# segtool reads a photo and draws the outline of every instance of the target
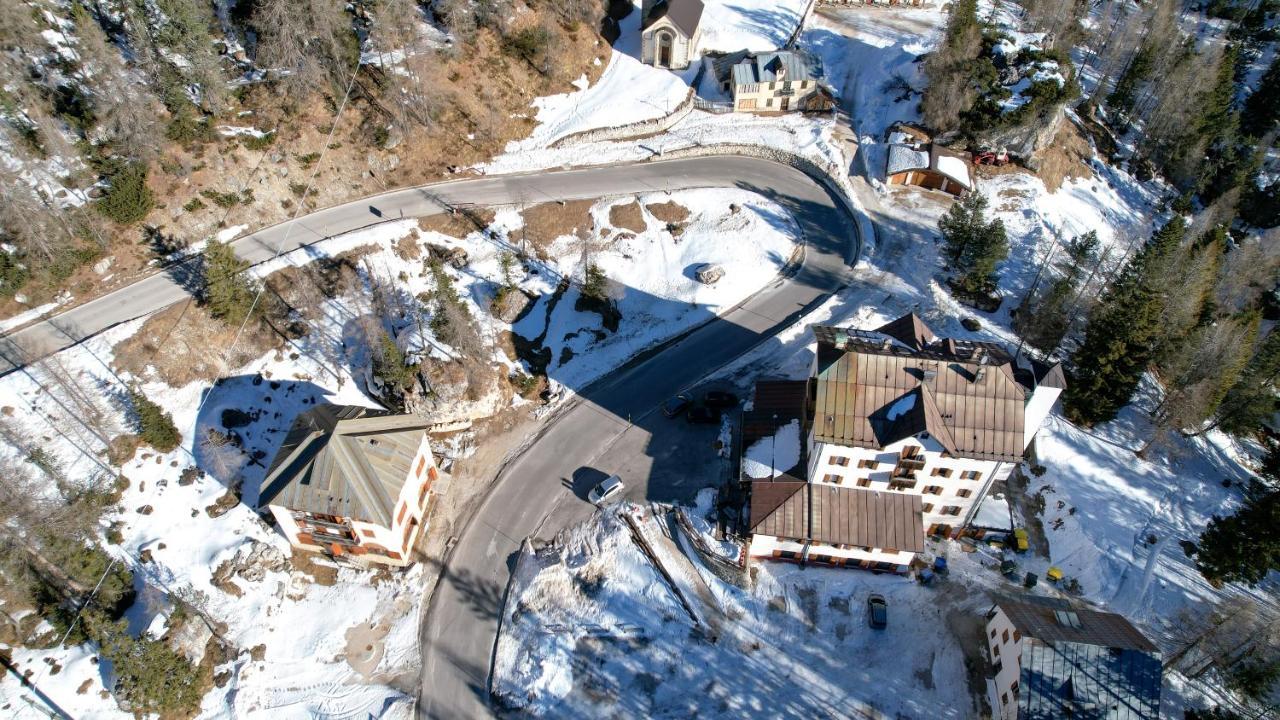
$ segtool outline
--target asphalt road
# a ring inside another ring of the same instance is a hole
[[[769,187],[770,175],[778,166],[764,161],[741,158],[709,158],[677,160],[522,175],[509,175],[460,180],[428,186],[398,190],[328,208],[256,232],[233,241],[237,254],[254,264],[332,236],[398,218],[439,214],[448,206],[527,204],[659,190],[733,185],[739,177]],[[73,345],[115,325],[153,313],[191,296],[183,280],[191,275],[188,265],[180,264],[121,289],[0,338],[0,375]]]
[[[423,623],[423,667],[418,709],[425,717],[446,719],[489,717],[489,675],[504,595],[519,545],[526,536],[547,541],[563,528],[590,517],[594,508],[583,499],[586,490],[601,477],[618,472],[627,484],[627,496],[636,501],[685,499],[706,483],[669,470],[650,472],[655,465],[666,462],[674,425],[657,410],[658,403],[773,336],[808,309],[848,282],[859,247],[854,222],[816,181],[791,168],[755,159],[726,157],[625,168],[639,180],[660,187],[735,186],[759,192],[783,206],[798,221],[808,248],[802,265],[792,276],[777,280],[743,304],[645,360],[623,368],[579,392],[582,397],[545,427],[540,437],[506,467],[453,546]]]
[[[759,193],[782,206],[798,222],[807,248],[802,265],[719,318],[714,318],[663,351],[618,370],[587,388],[574,388],[580,397],[543,428],[541,437],[506,467],[453,546],[422,627],[423,669],[419,700],[420,713],[433,719],[490,717],[488,678],[503,599],[515,555],[523,538],[549,539],[561,529],[589,517],[594,508],[583,500],[586,490],[603,476],[617,471],[627,483],[627,496],[634,500],[688,500],[706,480],[669,467],[679,461],[677,430],[656,408],[661,401],[768,339],[807,310],[847,283],[859,248],[855,221],[815,180],[787,166],[755,158],[725,156],[658,161],[629,165],[469,179],[391,192],[330,208],[244,236],[232,244],[239,255],[254,264],[331,236],[394,219],[438,214],[447,207],[522,204],[702,187],[735,187]],[[181,279],[190,272],[180,265],[0,339],[0,374],[69,346],[117,324],[155,312],[190,296]]]

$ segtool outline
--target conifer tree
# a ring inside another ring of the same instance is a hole
[[[943,253],[949,264],[959,275],[957,283],[962,290],[969,293],[991,293],[995,288],[995,266],[1007,257],[1008,247],[1005,229],[1001,220],[995,219],[988,221],[985,216],[987,201],[981,194],[974,192],[966,195],[952,206],[939,222],[939,227],[944,239]]]
[[[261,307],[253,307],[257,289],[247,273],[249,264],[238,257],[230,245],[211,238],[207,244],[204,254],[204,289],[203,298],[213,316],[232,325],[243,323],[250,313],[259,314]]]
[[[160,452],[168,452],[177,448],[181,440],[181,435],[176,427],[170,414],[148,398],[137,387],[128,389],[129,400],[137,416],[139,435],[143,441]]]
[[[1256,138],[1260,138],[1275,129],[1280,121],[1280,55],[1277,55],[1259,81],[1258,85],[1245,101],[1241,122],[1241,130],[1245,134]]]
[[[1072,362],[1074,369],[1065,400],[1065,411],[1072,421],[1088,425],[1113,419],[1122,406],[1128,403],[1151,360],[1163,330],[1161,318],[1165,303],[1161,281],[1168,262],[1176,255],[1185,234],[1185,220],[1176,216],[1157,232],[1122,271],[1090,315],[1083,342],[1073,355]]]
[[[1107,96],[1107,103],[1113,110],[1126,115],[1132,112],[1137,98],[1137,91],[1140,85],[1148,79],[1155,68],[1156,51],[1154,47],[1148,43],[1143,45],[1134,56],[1117,82],[1113,91]]]
[[[1280,569],[1280,491],[1269,490],[1246,500],[1245,506],[1232,516],[1214,516],[1201,536],[1196,557],[1197,567],[1206,578],[1215,583],[1240,582],[1254,586],[1263,580],[1270,571]]]

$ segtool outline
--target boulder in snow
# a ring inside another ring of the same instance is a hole
[[[722,266],[715,264],[708,263],[700,266],[695,272],[695,276],[698,282],[708,285],[713,285],[724,277],[725,271]]]

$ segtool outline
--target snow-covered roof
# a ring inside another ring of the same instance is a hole
[[[801,447],[799,418],[792,421],[778,428],[773,435],[758,439],[744,452],[742,462],[743,474],[752,479],[773,479],[793,468],[800,462]]]
[[[891,175],[912,170],[923,170],[929,168],[929,152],[919,146],[904,144],[891,144],[889,148],[886,175]]]
[[[934,169],[948,178],[960,184],[967,189],[972,189],[972,181],[969,174],[968,164],[963,158],[949,154],[935,153],[936,160]]]

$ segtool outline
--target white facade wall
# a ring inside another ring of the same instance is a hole
[[[1024,450],[1029,446],[1039,428],[1047,418],[1062,392],[1061,388],[1042,386],[1038,386],[1029,395],[1024,411]]]
[[[957,527],[967,522],[993,478],[1007,477],[1013,467],[1010,463],[955,457],[944,457],[941,445],[926,433],[894,443],[883,449],[851,447],[815,441],[812,430],[809,437],[809,480],[821,484],[859,487],[888,492],[892,482],[907,482],[891,476],[904,447],[913,446],[920,448],[925,467],[915,473],[914,487],[897,491],[921,496],[925,506],[923,517],[925,529],[936,524]]]
[[[694,56],[701,29],[691,38],[687,37],[666,18],[659,20],[642,32],[641,60],[646,64],[674,69],[684,69],[688,67]],[[672,40],[671,65],[658,65],[658,32],[670,33]]]
[[[988,681],[989,697],[994,718],[1001,720],[1016,720],[1018,715],[1016,690],[1020,672],[1020,663],[1023,639],[1002,610],[997,607],[992,617],[987,623],[984,637],[988,656],[994,666],[999,665],[999,670]]]
[[[434,489],[422,492],[426,484],[437,482],[441,474],[434,459],[428,438],[425,433],[410,466],[410,470],[393,507],[391,527],[349,518],[349,523],[361,546],[375,545],[389,552],[396,553],[398,558],[375,552],[359,552],[344,554],[346,558],[363,563],[378,563],[396,566],[404,566],[412,563],[412,550],[426,530],[427,518],[434,494]],[[295,520],[290,509],[282,506],[270,505],[270,509],[283,533],[293,546],[310,551],[321,551],[325,549],[317,545],[302,542],[299,536],[299,521]]]
[[[734,107],[735,111],[754,112],[776,112],[783,111],[782,104],[784,89],[788,84],[781,81],[775,82],[749,83],[734,86]],[[786,96],[788,103],[787,110],[798,110],[803,100],[817,91],[818,85],[817,80],[806,80],[789,82],[790,95]]]
[[[839,547],[822,543],[808,543],[808,558],[811,563],[815,555],[819,555],[869,563],[889,563],[900,566],[908,566],[915,554],[911,552],[886,552],[881,548],[861,549],[847,546]],[[795,553],[795,560],[805,556],[805,543],[754,533],[748,552],[751,557],[762,558],[777,558],[782,556],[774,554],[784,552]]]

